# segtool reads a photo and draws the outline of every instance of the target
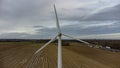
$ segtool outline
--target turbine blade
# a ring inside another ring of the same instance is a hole
[[[91,44],[87,42],[80,39],[78,39],[74,37],[68,35],[62,34],[63,35],[67,37],[71,38],[84,43],[88,45]]]
[[[35,52],[34,54],[37,54],[39,52],[52,42],[56,40],[57,36],[56,36],[48,42]]]
[[[56,7],[54,3],[54,8],[56,19],[56,25],[58,30],[58,34],[62,33],[61,32],[60,25],[59,26],[59,21],[56,8]]]

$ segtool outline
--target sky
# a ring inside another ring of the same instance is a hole
[[[48,39],[53,37],[57,34],[56,23],[55,15],[53,5],[56,4],[57,11],[60,23],[62,33],[77,37],[77,38],[86,39],[120,39],[120,12],[120,0],[55,0],[57,1],[53,0],[0,0],[0,39]]]

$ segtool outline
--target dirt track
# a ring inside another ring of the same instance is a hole
[[[0,44],[0,68],[57,68],[57,46],[54,44],[52,44],[50,45],[41,52],[38,54],[33,56],[34,52],[43,44],[35,43],[26,43],[22,42],[24,43],[4,43]],[[120,68],[120,53],[115,53],[98,49],[95,49],[84,46],[82,46],[77,43],[73,43],[69,46],[63,46],[63,68]]]

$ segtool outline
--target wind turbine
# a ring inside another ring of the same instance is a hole
[[[55,4],[54,3],[54,8],[56,19],[56,24],[58,32],[58,34],[48,42],[35,52],[35,54],[36,54],[42,50],[48,45],[54,41],[58,38],[58,68],[62,68],[62,36],[64,36],[77,40],[86,44],[89,45],[89,43],[87,42],[76,38],[62,33],[60,28],[59,21],[56,8]]]

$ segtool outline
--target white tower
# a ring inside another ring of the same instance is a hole
[[[59,21],[56,9],[55,4],[54,5],[54,9],[56,17],[56,24],[58,32],[57,36],[56,36],[48,42],[35,52],[35,54],[36,54],[46,47],[48,45],[54,41],[58,38],[58,68],[62,68],[62,36],[64,36],[77,40],[86,44],[89,45],[89,43],[85,41],[78,39],[68,35],[62,34],[61,31],[59,23]]]

